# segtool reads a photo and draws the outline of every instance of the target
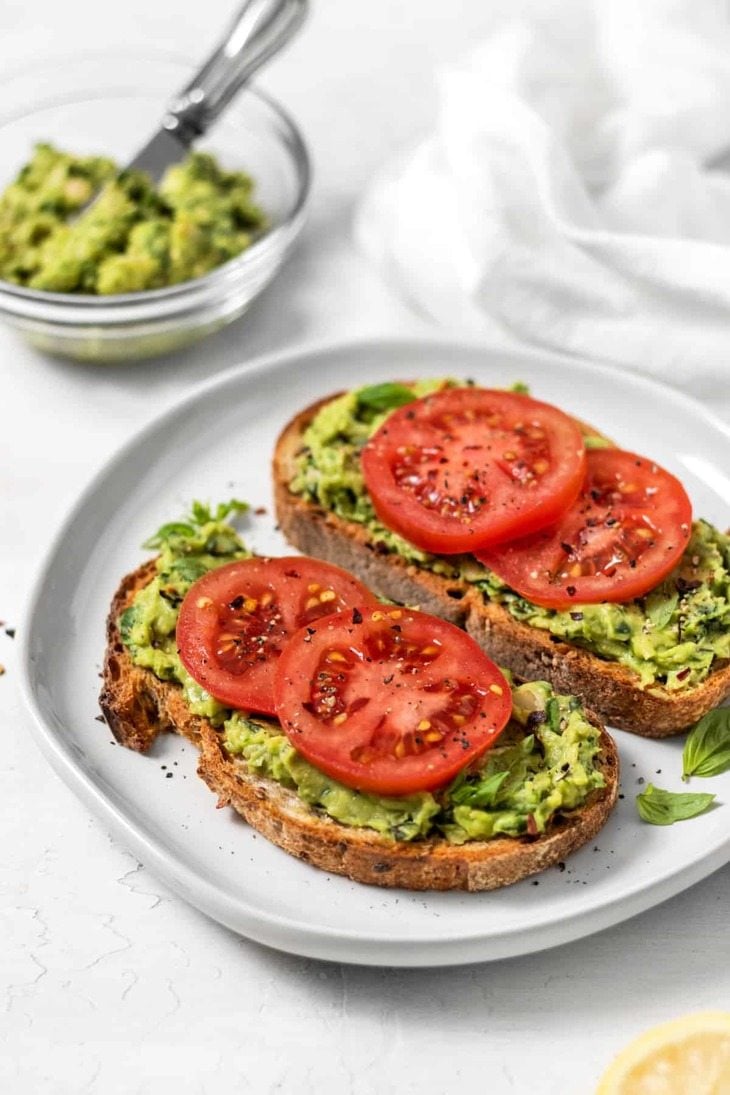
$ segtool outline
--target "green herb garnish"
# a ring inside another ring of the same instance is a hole
[[[668,825],[700,815],[708,809],[717,797],[713,794],[701,793],[677,793],[661,789],[649,784],[644,792],[636,796],[636,804],[639,815],[645,822],[656,825]]]
[[[366,387],[357,391],[357,400],[360,407],[379,413],[394,409],[414,401],[417,397],[412,389],[402,384],[391,382],[385,382]]]
[[[159,549],[165,543],[176,537],[191,538],[197,535],[201,528],[210,523],[224,521],[230,514],[241,514],[249,509],[248,503],[234,498],[228,501],[220,503],[213,509],[210,505],[197,501],[192,502],[190,514],[185,517],[184,521],[168,523],[160,527],[156,533],[141,545],[144,549],[153,550]]]
[[[646,614],[655,629],[660,630],[665,628],[671,620],[678,603],[678,592],[674,589],[669,591],[666,583],[661,585],[647,595],[644,602]]]
[[[711,777],[722,773],[730,769],[730,708],[719,708],[708,713],[700,720],[687,737],[683,751],[683,780],[687,781],[690,776]]]
[[[465,805],[476,808],[489,808],[495,806],[498,792],[502,784],[509,774],[509,771],[502,771],[472,782],[467,776],[457,787],[453,785],[449,793],[450,801],[458,805]]]

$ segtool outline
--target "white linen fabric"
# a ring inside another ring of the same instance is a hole
[[[646,371],[704,396],[725,394],[730,356],[730,176],[723,168],[723,157],[730,149],[730,14],[725,3],[703,0],[596,0],[577,23],[563,24],[519,21],[503,25],[470,56],[438,77],[439,107],[435,133],[384,171],[365,196],[356,216],[356,239],[384,275],[408,299],[433,319],[471,334],[506,335],[531,344]]]

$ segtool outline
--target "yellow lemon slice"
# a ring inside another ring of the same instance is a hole
[[[595,1095],[730,1095],[730,1012],[708,1012],[686,1016],[652,1028],[635,1039],[617,1056],[601,1079]]]

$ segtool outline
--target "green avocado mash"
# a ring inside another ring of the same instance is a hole
[[[381,399],[375,412],[367,394],[376,389],[364,388],[338,397],[322,408],[305,433],[305,448],[300,457],[298,473],[289,488],[348,520],[364,524],[374,535],[378,550],[395,553],[442,576],[472,583],[489,600],[502,603],[514,618],[585,648],[605,659],[619,662],[635,672],[645,688],[659,685],[675,692],[698,685],[710,672],[716,659],[730,659],[730,538],[705,521],[695,522],[691,539],[679,566],[661,585],[642,598],[623,604],[576,605],[568,612],[541,608],[519,596],[472,556],[437,556],[423,552],[383,526],[377,519],[360,470],[359,450],[402,398],[386,407]],[[432,381],[413,384],[414,396],[420,396],[448,381]]]
[[[502,834],[513,836],[542,833],[556,811],[574,809],[605,782],[593,763],[599,750],[599,731],[587,720],[577,699],[555,695],[548,684],[537,682],[513,688],[513,720],[483,762],[460,774],[450,787],[436,794],[424,793],[389,798],[355,791],[324,775],[297,753],[276,722],[225,708],[198,686],[184,669],[176,650],[175,629],[180,603],[193,582],[208,570],[250,554],[233,528],[224,520],[230,511],[243,508],[241,503],[234,502],[219,506],[215,512],[196,502],[188,519],[166,525],[144,546],[159,549],[154,579],[140,591],[119,619],[120,633],[133,661],[162,679],[179,683],[190,710],[222,728],[222,746],[248,768],[293,790],[309,806],[348,826],[365,827],[399,841],[442,835],[455,844]]]
[[[112,160],[99,156],[79,157],[39,143],[30,162],[23,167],[15,181],[0,195],[0,278],[37,290],[108,295],[160,288],[200,276],[246,250],[266,226],[266,217],[252,199],[253,181],[245,173],[224,171],[212,155],[194,151],[183,162],[168,169],[157,190],[143,172],[119,170]],[[75,219],[77,212],[101,191],[97,201]]]

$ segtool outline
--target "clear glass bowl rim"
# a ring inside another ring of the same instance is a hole
[[[300,130],[288,111],[271,96],[249,83],[238,94],[249,95],[270,111],[284,132],[286,145],[291,155],[297,181],[296,200],[288,215],[241,254],[202,276],[164,288],[108,296],[74,293],[60,293],[31,289],[0,279],[0,296],[13,312],[13,302],[26,317],[39,316],[48,309],[123,311],[131,307],[138,316],[147,304],[152,312],[164,307],[165,303],[181,305],[180,297],[195,297],[202,291],[205,295],[244,274],[247,268],[267,260],[267,253],[285,248],[289,237],[303,216],[310,195],[312,176],[311,158]],[[100,49],[66,53],[50,54],[33,62],[4,72],[0,80],[0,103],[3,87],[24,76],[40,75],[53,65],[73,65],[74,61],[130,57],[137,59],[162,60],[188,66],[193,74],[196,66],[190,59],[166,50],[145,48],[141,49]],[[4,124],[25,116],[31,116],[38,107],[37,103],[28,109],[0,114],[0,133]],[[228,109],[235,112],[235,99]],[[171,99],[176,89],[171,87],[170,94]]]

